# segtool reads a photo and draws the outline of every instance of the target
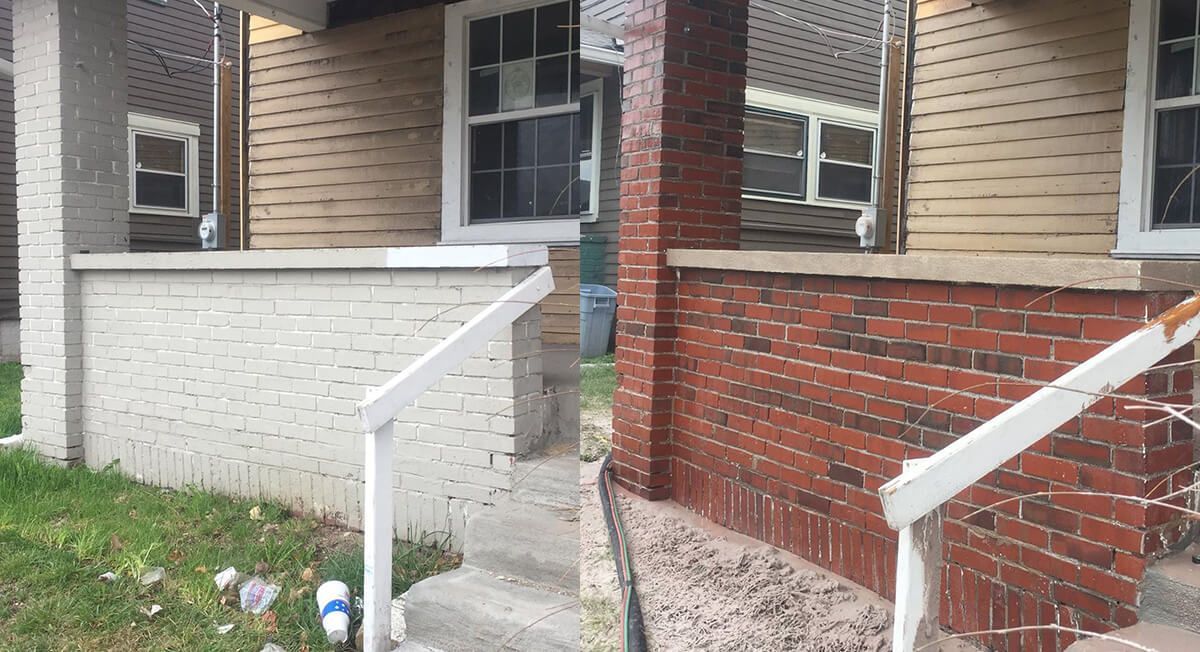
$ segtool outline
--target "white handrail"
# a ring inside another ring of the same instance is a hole
[[[923,619],[927,626],[936,616],[936,610],[927,618],[925,605],[939,592],[930,583],[930,560],[941,555],[940,533],[929,527],[943,504],[1102,398],[1181,347],[1192,342],[1200,332],[1200,295],[1187,299],[1036,392],[942,450],[916,464],[906,464],[903,473],[882,486],[879,493],[887,523],[901,532],[897,573],[897,608],[893,636],[893,652],[911,652]],[[934,584],[941,572],[934,572]]]
[[[549,267],[542,267],[502,296],[385,384],[368,392],[367,396],[356,408],[366,433],[364,523],[364,652],[390,652],[393,503],[392,467],[394,419],[397,413],[458,366],[494,337],[554,290],[555,284]]]

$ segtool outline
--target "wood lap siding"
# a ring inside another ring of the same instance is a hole
[[[571,345],[578,346],[580,329],[579,316],[579,286],[580,282],[579,261],[579,249],[575,247],[556,247],[550,249],[550,264],[554,276],[555,290],[541,303],[542,323],[542,339],[544,345]]]
[[[1012,0],[976,6],[965,0],[919,0],[917,7],[917,32],[914,56],[911,148],[908,167],[907,251],[911,253],[954,253],[1104,256],[1115,246],[1129,7],[1127,0],[1077,0],[1049,3],[1032,0]]]
[[[250,56],[249,149],[249,227],[251,248],[279,248],[424,245],[437,243],[440,229],[443,20],[442,6],[438,5],[310,34],[273,31],[261,20],[252,21]]]

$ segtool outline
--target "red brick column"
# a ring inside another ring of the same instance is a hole
[[[619,385],[614,398],[613,453],[620,482],[651,500],[670,496],[670,436],[675,364],[675,273],[666,266],[666,251],[672,248],[737,248],[740,226],[748,0],[630,0],[627,11],[622,148],[621,201],[616,364]]]

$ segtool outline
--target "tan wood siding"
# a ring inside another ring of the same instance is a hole
[[[1115,246],[1115,238],[1129,6],[1127,0],[1074,0],[1050,3],[1033,0],[1013,0],[977,6],[966,0],[918,0],[913,77],[912,132],[908,156],[907,251],[914,253],[957,253],[1104,256]]]
[[[270,39],[260,37],[267,24],[256,20],[251,22],[249,130],[249,227],[251,248],[423,245],[439,241],[441,165],[443,10],[438,5],[310,34],[283,34]]]
[[[555,291],[541,303],[542,319],[542,339],[544,345],[573,345],[578,346],[580,329],[579,316],[579,249],[575,247],[556,247],[550,249],[550,263],[555,281]]]
[[[298,35],[304,32],[296,28],[280,24],[264,17],[252,16],[250,20],[249,33],[249,43],[254,44]]]

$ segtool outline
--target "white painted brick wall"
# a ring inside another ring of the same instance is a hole
[[[21,315],[21,357],[28,370],[22,383],[23,433],[47,458],[69,463],[82,457],[80,349],[81,345],[79,276],[70,270],[68,256],[81,251],[106,252],[127,250],[128,238],[126,1],[122,0],[15,0],[13,7],[14,87],[20,309]]]
[[[223,493],[272,499],[338,522],[361,525],[364,441],[354,409],[369,387],[382,384],[530,273],[526,268],[484,270],[377,270],[223,271],[87,270],[82,272],[82,414],[85,460],[96,468],[117,460],[122,471],[148,483],[170,487],[193,485]],[[541,435],[540,317],[537,306],[398,416],[396,427],[396,534],[411,537],[434,531],[450,531],[459,543],[470,506],[491,501],[510,488],[513,457]],[[457,305],[464,295],[475,304]]]

